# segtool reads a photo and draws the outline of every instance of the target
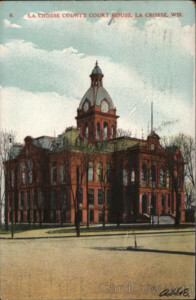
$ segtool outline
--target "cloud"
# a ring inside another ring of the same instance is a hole
[[[53,136],[54,132],[59,135],[68,126],[76,125],[74,118],[78,104],[78,101],[72,98],[68,98],[65,96],[61,96],[56,93],[35,93],[27,92],[17,88],[12,87],[6,88],[0,87],[1,103],[1,114],[2,118],[1,123],[1,127],[4,129],[10,130],[14,128],[17,134],[17,138],[19,142],[23,142],[24,136],[31,135],[34,137],[45,135]]]
[[[4,26],[7,28],[18,28],[19,29],[23,27],[17,24],[11,23],[9,20],[5,19],[4,20]]]

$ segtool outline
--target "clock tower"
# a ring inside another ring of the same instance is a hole
[[[76,116],[77,124],[77,128],[79,129],[81,138],[89,141],[90,142],[97,142],[112,139],[116,137],[117,122],[116,109],[110,96],[103,86],[102,81],[104,76],[101,70],[98,65],[98,62],[96,62],[95,66],[90,76],[91,78],[91,86],[84,95],[77,110],[77,118]]]

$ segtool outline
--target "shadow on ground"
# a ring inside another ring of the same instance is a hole
[[[195,256],[195,253],[193,252],[177,251],[165,250],[151,249],[147,249],[140,247],[94,247],[90,249],[92,249],[96,250],[113,251],[130,251],[141,252],[156,253],[169,254],[180,255],[184,255]]]

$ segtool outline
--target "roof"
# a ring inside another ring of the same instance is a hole
[[[98,65],[98,61],[96,61],[96,64],[93,70],[92,71],[91,75],[95,75],[98,74],[103,75],[103,74],[101,70]]]
[[[110,108],[110,109],[114,109],[114,105],[112,100],[110,96],[104,87],[100,86],[98,87],[90,87],[84,95],[80,103],[79,108],[81,110],[86,99],[87,100],[90,102],[90,106],[100,106],[101,103],[103,99],[106,99],[108,101]]]
[[[34,139],[33,140],[33,144],[38,147],[46,149],[50,149],[52,145],[53,141],[57,138],[53,137],[42,136]]]

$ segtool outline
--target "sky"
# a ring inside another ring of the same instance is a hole
[[[154,128],[160,136],[167,136],[174,135],[180,132],[194,136],[194,96],[195,27],[194,4],[190,1],[98,1],[69,1],[11,2],[7,1],[0,4],[0,98],[1,130],[12,130],[16,132],[18,141],[22,143],[26,135],[34,137],[45,135],[52,136],[60,134],[69,126],[76,126],[75,118],[80,101],[90,85],[90,74],[97,60],[104,75],[103,84],[113,100],[119,116],[117,127],[132,131],[133,136],[141,138],[143,132],[145,138],[150,126],[150,105],[153,100],[154,114]],[[116,12],[120,14],[131,13],[133,17],[125,18],[116,18],[111,21],[111,14]],[[46,13],[59,14],[61,18],[39,18],[38,15]],[[84,13],[87,17],[75,18],[67,18],[61,16],[75,13]],[[148,17],[149,13],[166,13],[168,17]],[[95,17],[101,13],[108,13],[108,17]],[[172,17],[171,13],[181,13],[178,17]],[[135,13],[141,13],[143,17],[136,17]],[[95,16],[90,17],[93,12]]]

